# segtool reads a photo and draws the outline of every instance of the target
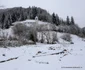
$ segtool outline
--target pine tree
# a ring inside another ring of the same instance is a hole
[[[5,19],[4,20],[4,28],[8,29],[11,24],[9,15],[6,15]]]
[[[32,19],[36,19],[35,18],[37,15],[37,9],[38,8],[34,7],[32,9]]]
[[[75,18],[71,17],[71,23],[72,25],[75,24],[74,19]]]
[[[1,20],[2,28],[1,26],[2,30],[4,28],[4,24],[5,16],[3,13]]]
[[[70,25],[70,21],[69,16],[67,16],[66,21],[67,25]]]
[[[56,24],[56,17],[54,12],[52,15],[52,23],[55,24]]]
[[[16,14],[14,12],[12,15],[12,22],[15,22],[16,20]]]
[[[60,19],[59,22],[60,25],[66,25],[66,21],[65,21],[62,19]]]
[[[59,18],[59,17],[56,13],[56,25],[60,25]]]

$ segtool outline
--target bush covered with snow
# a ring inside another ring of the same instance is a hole
[[[38,42],[50,44],[55,44],[58,40],[57,36],[57,32],[53,31],[41,31],[40,33],[39,31],[37,36]]]
[[[60,37],[64,40],[71,42],[71,37],[69,33],[66,33],[64,34]]]
[[[69,25],[71,26],[65,25],[60,25],[58,26],[58,30],[56,31],[60,32],[73,34],[80,36],[82,33],[81,29],[78,25],[74,24],[76,25]]]
[[[33,27],[27,27],[26,25],[19,23],[20,24],[16,24],[13,28],[13,32],[15,36],[17,36],[19,41],[24,44],[28,44],[29,40],[32,40],[35,44],[36,42],[36,29]]]

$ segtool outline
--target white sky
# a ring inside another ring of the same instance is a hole
[[[85,27],[85,0],[0,0],[0,6],[4,5],[6,8],[15,7],[19,7],[20,6],[24,7],[35,6],[40,7],[47,10],[49,13],[53,13],[54,12],[58,14],[58,15],[64,19],[66,19],[67,14],[69,16],[73,16],[75,20],[76,24],[77,22],[79,26],[84,27]]]

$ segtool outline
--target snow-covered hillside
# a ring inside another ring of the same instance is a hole
[[[35,45],[26,45],[14,48],[9,47],[7,48],[0,48],[0,70],[85,70],[85,60],[84,62],[85,56],[85,41],[81,38],[75,35],[71,35],[72,39],[72,42],[74,42],[74,44],[70,44],[67,42],[63,40],[62,40],[60,36],[62,35],[62,33],[58,33],[58,38],[60,43],[56,44],[44,44],[38,43]]]

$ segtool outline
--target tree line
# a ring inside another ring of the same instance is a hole
[[[59,25],[74,25],[75,23],[73,16],[71,16],[71,20],[68,15],[66,19],[67,20],[60,19],[58,15],[54,13],[52,15],[52,23],[58,26]]]
[[[50,14],[45,10],[38,7],[33,6],[33,7],[24,8],[20,7],[9,8],[5,9],[0,9],[0,28],[4,29],[5,28],[9,28],[12,24],[13,22],[26,20],[27,19],[35,19],[36,16],[38,16],[39,20],[48,22],[52,23],[56,25],[70,25],[75,24],[74,19],[75,18],[71,17],[71,22],[68,15],[66,19],[67,20],[60,19],[58,15],[56,13],[56,16],[54,12],[52,15]]]

